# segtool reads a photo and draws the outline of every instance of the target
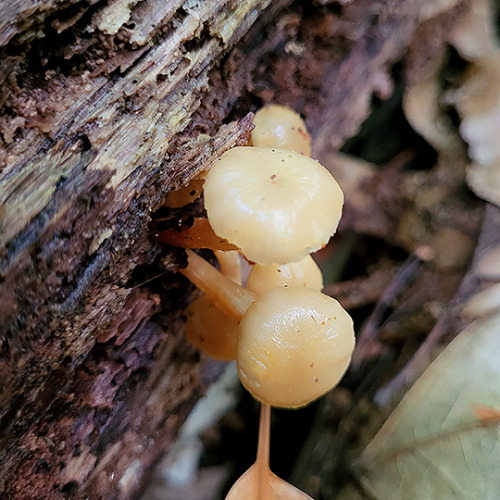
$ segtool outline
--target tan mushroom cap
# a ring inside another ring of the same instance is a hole
[[[274,406],[290,408],[301,407],[321,396],[335,386],[341,379],[349,364],[355,341],[352,319],[336,300],[312,289],[300,287],[276,288],[253,303],[248,309],[240,323],[240,334],[237,346],[237,362],[240,379],[245,387],[256,399]]]
[[[186,325],[186,338],[192,345],[200,349],[207,354],[217,360],[234,360],[236,357],[236,346],[238,335],[238,324],[225,315],[206,295],[202,295],[191,304],[186,311],[187,318]]]
[[[308,156],[311,154],[311,140],[305,124],[301,117],[294,111],[284,106],[278,105],[269,105],[257,111],[254,118],[253,122],[255,126],[251,133],[252,145],[259,147],[276,147],[295,151]]]
[[[305,258],[297,262],[279,265],[275,264],[263,265],[257,264],[253,265],[248,276],[246,284],[246,288],[259,296],[277,287],[292,286],[301,286],[314,289],[320,292],[323,288],[323,277],[320,269],[312,257],[308,254]]]
[[[263,264],[296,262],[325,245],[336,229],[341,216],[343,201],[342,190],[329,171],[313,159],[288,150],[253,147],[236,147],[223,154],[210,170],[205,181],[205,205],[210,223],[216,234],[239,247],[248,260]]]

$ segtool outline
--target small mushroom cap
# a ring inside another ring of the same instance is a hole
[[[269,105],[259,110],[255,115],[253,122],[255,126],[251,133],[252,145],[259,147],[274,147],[296,151],[307,156],[311,155],[311,139],[307,131],[306,125],[300,116],[294,111],[284,106],[278,105]]]
[[[240,334],[237,346],[237,361],[239,376],[244,386],[256,399],[274,406],[292,408],[304,406],[333,388],[341,379],[349,364],[355,341],[352,319],[336,300],[312,289],[300,287],[276,288],[256,301],[249,307],[240,324]]]
[[[207,296],[203,295],[191,304],[186,311],[187,318],[186,325],[186,338],[193,345],[215,359],[228,361],[236,359],[236,346],[238,335],[238,324],[225,315]]]
[[[187,185],[181,186],[178,190],[169,192],[164,202],[164,206],[171,208],[175,208],[182,207],[191,203],[198,199],[203,191],[203,186],[206,174],[203,170],[202,172],[192,179],[191,179]]]
[[[222,155],[208,173],[205,183],[205,205],[210,223],[216,234],[239,247],[245,256],[251,261],[263,264],[296,262],[325,245],[336,229],[341,216],[343,201],[342,190],[329,171],[313,159],[288,150],[253,147],[235,147]]]
[[[246,288],[259,296],[277,287],[301,286],[311,288],[320,291],[323,289],[323,277],[320,269],[312,257],[308,254],[305,258],[298,262],[279,265],[277,264],[263,265],[257,264],[253,265],[247,279]]]

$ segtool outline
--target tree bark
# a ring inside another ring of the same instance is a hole
[[[228,149],[248,141],[253,110],[268,102],[287,104],[303,114],[314,138],[314,156],[324,158],[354,134],[369,111],[373,93],[385,98],[392,93],[391,66],[416,49],[420,57],[412,57],[412,71],[425,67],[425,56],[444,44],[446,29],[460,13],[453,0],[320,1],[264,0],[202,2],[194,0],[93,1],[15,0],[3,9],[0,21],[0,287],[0,497],[5,498],[130,498],[139,491],[151,466],[167,448],[190,409],[218,371],[216,367],[183,342],[181,314],[190,294],[185,281],[174,274],[183,253],[159,245],[151,235],[150,220],[168,192],[184,183]]]

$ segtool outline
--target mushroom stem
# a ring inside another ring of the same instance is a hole
[[[267,471],[269,467],[270,432],[270,428],[271,408],[269,404],[261,403],[260,410],[259,433],[258,440],[257,457],[256,462],[261,469]]]
[[[221,270],[223,274],[231,279],[238,284],[242,285],[242,280],[241,261],[239,252],[235,251],[229,251],[215,250],[214,253],[219,262]]]
[[[216,306],[220,308],[226,315],[238,323],[250,305],[255,299],[253,294],[224,275],[205,260],[191,250],[186,250],[188,257],[188,267],[179,271],[186,277],[198,288],[210,298]]]

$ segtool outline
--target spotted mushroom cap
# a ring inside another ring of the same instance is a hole
[[[289,263],[280,265],[276,264],[264,265],[257,264],[253,265],[249,273],[246,284],[247,289],[259,296],[277,287],[300,286],[311,288],[320,291],[323,289],[323,277],[320,269],[312,257],[308,255],[298,262]]]
[[[295,151],[308,156],[311,154],[311,139],[307,131],[306,125],[300,116],[294,111],[284,106],[278,105],[269,105],[257,111],[254,118],[253,122],[255,126],[251,133],[252,145],[259,147],[276,147]]]
[[[237,361],[239,376],[244,386],[256,399],[273,406],[291,408],[301,407],[320,397],[335,386],[341,379],[349,364],[355,341],[352,319],[336,300],[315,290],[301,287],[275,288],[255,301],[248,309],[240,323],[240,331],[237,347]]]
[[[216,161],[207,175],[205,183],[205,205],[210,223],[216,234],[239,247],[244,255],[251,261],[263,264],[296,262],[325,245],[336,229],[341,216],[343,201],[342,190],[329,171],[313,159],[288,150],[253,147],[235,147],[225,153]]]

